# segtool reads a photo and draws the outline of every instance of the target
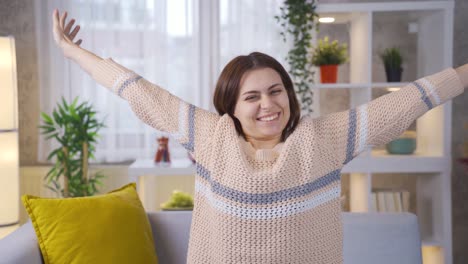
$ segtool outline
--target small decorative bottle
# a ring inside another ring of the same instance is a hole
[[[169,163],[170,161],[170,156],[168,144],[169,138],[167,137],[161,136],[163,137],[157,138],[158,148],[154,159],[155,163],[161,163],[159,162]]]

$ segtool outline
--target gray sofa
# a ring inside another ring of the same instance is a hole
[[[420,236],[416,216],[410,213],[343,213],[344,237],[344,264],[373,264],[377,263],[382,264],[422,264]],[[187,251],[191,220],[191,212],[183,211],[176,211],[172,212],[152,212],[147,214],[152,227],[159,263],[164,264],[174,264],[185,263]],[[34,229],[29,221],[18,229],[0,241],[0,264],[43,264]]]

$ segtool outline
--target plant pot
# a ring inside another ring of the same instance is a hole
[[[320,71],[321,83],[336,83],[337,81],[337,75],[338,65],[321,65],[320,67]]]
[[[387,78],[387,82],[401,82],[401,78],[403,69],[402,68],[396,69],[398,68],[385,68],[386,76]]]

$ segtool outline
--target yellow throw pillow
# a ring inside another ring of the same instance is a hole
[[[74,263],[79,264],[94,263],[101,264],[110,263],[114,264],[121,263],[140,263],[145,264],[158,263],[151,228],[146,213],[136,192],[136,186],[133,182],[107,194],[90,197],[66,198],[62,199],[42,198],[29,195],[22,195],[23,203],[32,221],[38,240],[45,264],[53,264]]]

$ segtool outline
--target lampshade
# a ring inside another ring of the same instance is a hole
[[[17,88],[17,83],[15,42],[13,37],[0,37],[0,226],[12,225],[18,223],[19,219],[19,160],[18,129]]]

